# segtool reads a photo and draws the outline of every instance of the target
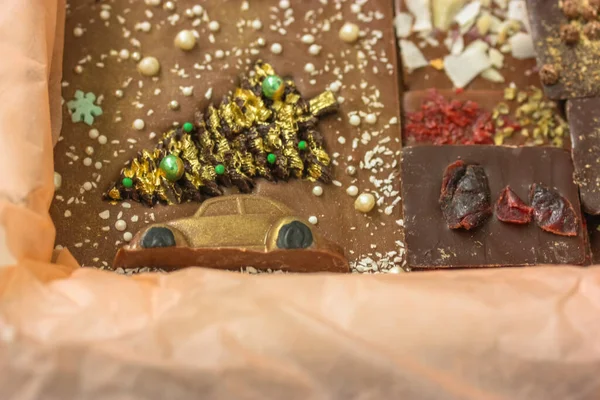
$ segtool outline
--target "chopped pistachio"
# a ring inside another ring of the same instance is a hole
[[[502,130],[502,132],[504,137],[511,137],[514,132],[515,129],[512,127],[507,127]]]
[[[504,140],[504,136],[500,134],[496,134],[494,137],[494,141],[495,145],[502,145]]]
[[[521,131],[521,135],[525,137],[529,137],[529,130],[527,128],[523,128]]]
[[[527,93],[523,91],[520,91],[517,96],[517,100],[519,103],[523,103],[528,97]]]
[[[507,115],[509,113],[510,109],[510,108],[507,103],[502,102],[497,105],[496,109],[499,113],[503,115]]]
[[[517,91],[516,88],[512,87],[506,87],[504,91],[504,99],[507,100],[511,100],[511,101],[515,99]]]

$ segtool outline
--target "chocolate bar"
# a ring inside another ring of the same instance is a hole
[[[573,168],[569,152],[562,149],[544,147],[462,146],[417,146],[404,148],[402,159],[402,172],[405,228],[408,266],[419,269],[481,267],[524,266],[543,264],[584,264],[586,256],[586,249],[577,188],[572,179]],[[493,203],[495,203],[505,187],[509,186],[519,198],[530,204],[530,192],[533,184],[543,185],[554,189],[572,205],[578,220],[577,235],[572,237],[562,236],[544,231],[534,223],[522,225],[503,222],[494,216],[472,230],[448,229],[439,204],[440,190],[445,168],[458,160],[478,165],[484,170],[488,181]]]

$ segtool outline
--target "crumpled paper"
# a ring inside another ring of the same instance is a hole
[[[597,399],[600,393],[600,274],[599,268],[552,267],[416,273],[396,275],[248,275],[201,269],[188,269],[166,275],[148,274],[131,277],[79,267],[68,251],[53,252],[54,228],[47,212],[52,196],[52,145],[60,126],[60,79],[64,10],[64,0],[3,0],[0,16],[0,51],[7,62],[0,62],[0,166],[5,175],[0,180],[0,330],[0,400],[55,399],[333,399]]]

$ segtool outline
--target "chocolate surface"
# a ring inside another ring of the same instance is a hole
[[[317,217],[317,233],[343,246],[355,271],[382,271],[403,263],[403,241],[398,160],[401,146],[399,118],[400,111],[392,3],[384,0],[366,2],[356,13],[351,10],[352,1],[323,3],[319,0],[292,2],[288,9],[280,9],[278,0],[251,2],[213,0],[202,2],[200,15],[193,15],[198,2],[189,0],[173,2],[174,10],[167,9],[165,0],[157,8],[141,1],[86,1],[72,2],[67,15],[63,93],[65,101],[72,99],[76,89],[96,94],[103,111],[91,127],[81,123],[73,124],[65,107],[61,140],[55,148],[55,170],[62,175],[62,184],[50,209],[57,231],[56,245],[69,248],[77,259],[86,266],[108,267],[119,247],[126,243],[126,233],[139,231],[149,224],[193,215],[199,203],[150,207],[131,202],[112,204],[102,201],[102,193],[123,167],[140,149],[153,148],[162,133],[170,129],[174,122],[181,124],[237,86],[239,77],[258,59],[271,63],[279,75],[292,77],[300,93],[306,98],[311,98],[331,87],[341,103],[339,113],[324,117],[318,125],[333,161],[333,183],[328,185],[301,181],[279,182],[257,181],[253,192],[282,202],[303,218]],[[373,192],[379,200],[376,208],[366,215],[354,210],[354,197],[345,193],[349,186],[356,186],[359,192]],[[156,78],[142,77],[136,70],[136,54],[157,57],[162,71]],[[174,38],[182,29],[195,29],[198,34],[196,46],[190,52],[174,47]],[[345,22],[355,22],[363,34],[354,45],[338,39],[338,31]],[[362,121],[358,127],[348,123],[352,114],[359,114]],[[140,131],[131,128],[135,119],[142,119],[146,126]],[[321,196],[313,195],[313,188],[318,185],[324,190]],[[214,32],[209,26],[212,20],[220,24]],[[346,174],[347,167],[356,168],[356,174]],[[178,107],[168,107],[174,99]],[[83,164],[89,157],[92,165]]]
[[[600,98],[586,98],[569,100],[566,107],[571,133],[571,138],[573,145],[572,154],[575,171],[574,179],[579,186],[581,201],[585,213],[596,215],[600,214]]]
[[[442,175],[447,165],[460,159],[467,163],[479,164],[485,169],[494,203],[506,184],[522,199],[529,199],[530,186],[534,183],[540,183],[557,189],[575,208],[577,217],[581,221],[577,188],[572,179],[573,169],[569,153],[565,150],[545,147],[530,147],[516,148],[496,146],[416,146],[403,149],[402,166],[403,193],[408,266],[415,268],[490,267],[501,266],[521,266],[543,264],[581,264],[585,262],[586,250],[581,222],[576,237],[563,237],[543,231],[533,223],[526,225],[507,224],[494,217],[487,220],[482,226],[472,231],[456,231],[447,228],[438,204]]]
[[[552,67],[558,74],[558,80],[553,84],[554,79],[549,79],[544,86],[545,92],[550,99],[565,99],[595,96],[600,94],[600,59],[597,54],[600,49],[600,41],[594,38],[587,37],[585,32],[592,33],[589,29],[584,31],[585,18],[570,22],[561,9],[558,0],[528,0],[527,2],[532,33],[537,53],[538,65],[540,69]]]

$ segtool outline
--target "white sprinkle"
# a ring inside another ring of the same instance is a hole
[[[103,9],[100,13],[100,17],[102,20],[106,20],[110,19],[110,11],[105,9]]]
[[[54,183],[55,191],[59,189],[62,185],[62,177],[58,172],[54,172]]]
[[[313,186],[312,193],[313,195],[318,197],[322,195],[323,193],[323,188],[320,186],[315,186],[314,188]]]
[[[353,126],[357,126],[360,125],[361,120],[359,116],[360,115],[354,114],[352,115],[351,115],[349,119],[349,123]]]
[[[171,11],[175,10],[175,4],[171,1],[167,1],[163,6],[165,10]]]
[[[98,168],[98,170],[102,168],[102,163],[99,161],[94,164],[94,165],[97,170]]]
[[[312,225],[316,225],[318,222],[318,218],[315,216],[310,216],[308,219],[309,223],[314,224]]]
[[[283,9],[288,9],[290,7],[290,3],[289,0],[280,0],[279,5],[280,8]]]
[[[162,0],[145,0],[146,5],[155,6],[156,6],[160,5],[161,1]]]
[[[278,43],[273,43],[270,49],[273,54],[281,54],[283,50],[282,45]]]
[[[194,87],[193,86],[190,86],[186,87],[180,87],[180,89],[183,95],[187,97],[192,96]]]
[[[115,222],[115,228],[119,231],[125,231],[127,227],[127,222],[121,219],[120,219]]]
[[[260,47],[264,47],[266,44],[266,43],[265,39],[261,37],[257,39],[257,43]]]
[[[99,144],[103,145],[107,143],[107,137],[103,135],[100,135],[98,138],[98,140]]]
[[[375,114],[371,113],[368,113],[365,118],[365,122],[369,124],[375,124],[377,121],[377,117]]]
[[[315,71],[315,67],[314,64],[310,63],[307,63],[304,68],[304,71],[308,73],[311,73]]]
[[[96,129],[94,128],[90,130],[88,136],[92,139],[97,139],[99,135],[99,131]]]
[[[171,100],[169,103],[169,108],[172,110],[178,110],[180,106],[178,102],[175,100]]]
[[[124,96],[124,92],[120,89],[117,89],[115,92],[115,96],[118,98],[122,98]]]
[[[199,5],[194,5],[192,8],[192,12],[197,16],[202,16],[204,10],[202,6],[198,4]]]
[[[87,157],[83,159],[83,164],[86,166],[91,166],[92,164],[92,159],[88,157]]]
[[[252,27],[254,30],[258,30],[262,29],[262,22],[258,19],[256,19],[252,21]]]
[[[92,189],[92,185],[91,182],[87,181],[83,184],[83,189],[87,191],[90,191]]]
[[[346,190],[346,193],[351,196],[354,197],[358,195],[358,189],[356,186],[352,185],[353,186],[349,186]]]
[[[131,221],[133,222],[137,222],[139,219],[140,218],[136,215],[134,215],[131,217]]]
[[[329,86],[329,90],[333,92],[337,92],[340,90],[341,86],[341,82],[339,81],[333,81]]]
[[[220,25],[218,21],[211,21],[208,25],[209,30],[213,32],[218,32],[220,28]]]
[[[219,49],[215,51],[215,58],[219,59],[223,59],[225,55],[224,51]]]
[[[76,37],[80,37],[84,34],[84,30],[80,27],[75,27],[73,31],[73,35]]]
[[[90,156],[94,154],[94,148],[91,146],[87,146],[85,149],[85,153]]]
[[[205,98],[209,100],[210,98],[211,100],[213,90],[212,87],[208,89],[205,93]]]
[[[144,129],[145,125],[145,122],[141,119],[137,119],[132,123],[132,127],[137,130],[141,130]]]
[[[318,55],[320,52],[322,47],[318,45],[314,44],[313,44],[311,45],[310,45],[308,50],[310,55]]]
[[[131,58],[135,61],[140,61],[141,59],[141,54],[138,52],[134,52],[131,54]]]
[[[123,235],[123,237],[124,241],[128,242],[132,240],[133,236],[131,232],[125,232]]]
[[[74,67],[74,72],[78,74],[81,74],[83,71],[83,67],[80,65],[78,65]]]
[[[314,43],[315,38],[314,37],[314,36],[310,34],[306,34],[301,37],[301,41],[306,44],[310,44]]]
[[[70,210],[66,210],[64,213],[64,217],[69,218],[67,217],[71,217],[72,214]]]
[[[99,213],[99,217],[104,220],[106,220],[110,218],[110,211],[108,210],[102,211],[104,212]]]
[[[145,22],[142,22],[138,25],[140,30],[147,33],[148,32],[151,30],[151,24],[147,21],[143,21]]]

